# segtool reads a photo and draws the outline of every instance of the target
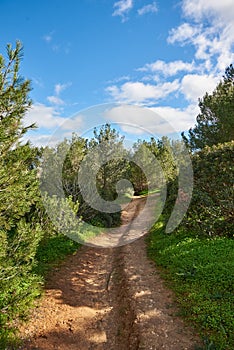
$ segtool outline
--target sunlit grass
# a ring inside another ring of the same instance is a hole
[[[207,238],[198,236],[194,233],[188,232],[181,228],[172,234],[165,234],[163,220],[160,220],[151,231],[148,241],[148,252],[150,257],[155,261],[157,265],[162,267],[162,272],[170,285],[176,293],[178,301],[181,307],[181,313],[197,326],[205,342],[213,345],[209,349],[230,350],[234,348],[234,324],[233,320],[234,288],[234,240],[225,237]]]

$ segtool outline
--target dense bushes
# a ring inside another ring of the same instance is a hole
[[[233,188],[234,173],[233,171],[234,149],[234,141],[210,147],[205,147],[202,151],[198,152],[192,156],[192,160],[194,175],[194,186],[192,199],[187,213],[182,223],[185,227],[196,232],[197,234],[213,236],[224,236],[233,237]],[[168,191],[169,195],[164,212],[167,218],[169,217],[177,196],[178,186],[177,180],[168,184]]]
[[[234,141],[231,142],[217,145],[218,146],[206,147],[204,150],[193,156],[194,182],[194,191],[192,200],[185,223],[189,228],[194,229],[198,232],[202,232],[209,235],[215,235],[233,237],[234,232],[233,225],[234,210],[233,205],[234,190],[233,186],[234,180]]]
[[[118,133],[107,124],[99,129],[94,131],[95,137],[90,140],[81,137],[73,133],[71,140],[65,139],[54,147],[44,149],[42,160],[42,170],[40,180],[42,192],[46,193],[50,196],[49,202],[55,196],[62,199],[64,195],[74,203],[77,203],[77,209],[75,214],[84,221],[98,227],[107,227],[118,226],[120,223],[120,206],[118,211],[114,213],[108,213],[97,210],[95,207],[100,207],[93,201],[99,201],[99,196],[108,201],[114,200],[116,195],[116,184],[121,177],[124,170],[124,165],[120,161],[113,160],[106,162],[105,160],[107,152],[100,151],[99,147],[102,143],[109,147],[115,155],[117,153],[121,156],[125,151],[123,147],[123,140],[119,138]],[[89,198],[89,200],[83,198],[83,193],[80,187],[80,174],[81,164],[83,164],[83,190]],[[92,182],[90,174],[96,174],[96,181]]]

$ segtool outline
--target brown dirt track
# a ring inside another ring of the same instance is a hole
[[[36,308],[32,312],[29,323],[21,327],[21,336],[23,340],[23,346],[19,349],[62,350],[135,350],[139,349],[144,350],[156,349],[179,350],[194,349],[195,344],[200,344],[199,337],[192,332],[176,314],[178,312],[172,292],[166,288],[163,281],[153,263],[147,257],[144,236],[132,243],[116,248],[99,248],[84,246],[74,255],[69,257],[59,268],[55,268],[49,275],[45,288],[45,294]],[[132,201],[122,216],[123,224],[129,221],[144,204],[144,199],[137,199]]]

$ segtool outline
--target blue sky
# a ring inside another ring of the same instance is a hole
[[[31,96],[34,103],[26,118],[26,122],[37,122],[38,130],[28,135],[35,144],[46,144],[56,129],[60,126],[63,136],[68,136],[71,131],[82,133],[90,127],[108,121],[138,125],[158,134],[169,133],[166,121],[158,126],[158,118],[154,119],[151,112],[145,117],[142,107],[146,107],[158,114],[164,120],[170,122],[173,128],[178,132],[185,130],[194,125],[195,118],[198,112],[198,98],[203,96],[206,91],[211,92],[221,78],[226,67],[234,61],[233,47],[234,41],[234,0],[160,0],[156,1],[148,0],[66,0],[41,1],[17,0],[0,0],[0,52],[5,53],[6,44],[21,40],[24,46],[24,58],[21,70],[22,75],[32,80],[32,89]],[[101,109],[100,118],[95,118],[95,107],[92,113],[84,111],[91,106],[107,103]],[[141,106],[142,114],[133,109],[131,113],[126,113],[120,107],[125,104]],[[66,123],[67,127],[61,127],[70,116],[74,122]],[[120,103],[119,108],[113,107],[112,103]]]

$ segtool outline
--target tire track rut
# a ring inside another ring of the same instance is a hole
[[[30,321],[20,328],[23,345],[18,349],[29,350],[53,350],[143,350],[158,349],[179,350],[194,349],[195,344],[199,344],[200,340],[176,315],[177,310],[173,300],[173,295],[164,285],[153,263],[147,259],[144,238],[141,238],[130,244],[115,248],[97,248],[84,246],[74,255],[69,257],[60,267],[53,270],[48,277],[45,288],[45,294],[31,313]],[[136,202],[132,201],[129,209],[130,215],[124,214],[123,220],[130,220],[139,210],[139,197]]]

